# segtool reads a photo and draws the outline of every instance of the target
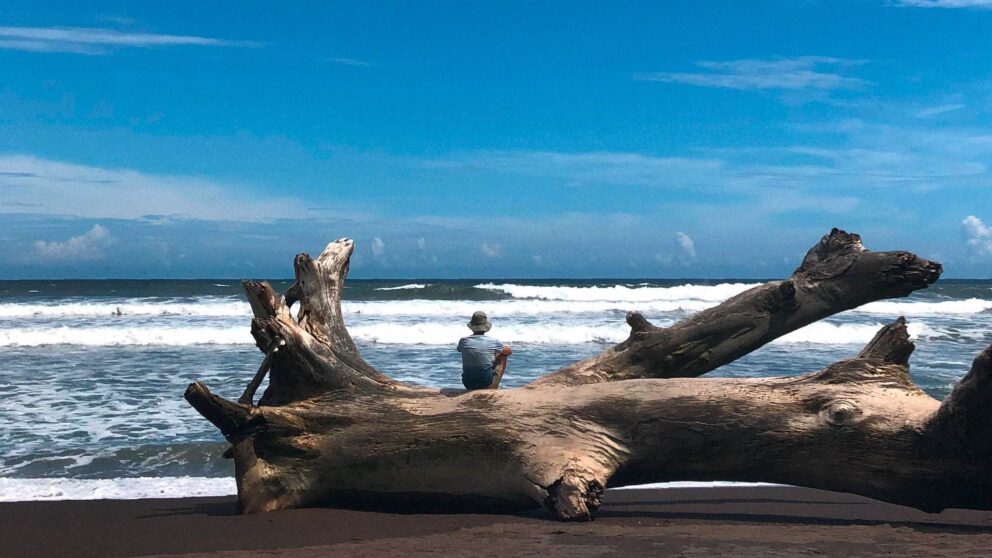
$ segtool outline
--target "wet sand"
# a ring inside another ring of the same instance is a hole
[[[282,557],[418,555],[465,556],[579,556],[639,555],[672,556],[862,556],[885,555],[918,556],[992,556],[992,512],[953,510],[932,514],[849,495],[789,487],[730,487],[609,491],[595,522],[570,524],[549,520],[539,513],[512,516],[472,514],[395,514],[335,509],[304,509],[246,516],[235,515],[233,498],[0,503],[0,557],[99,557],[185,555],[220,557]]]

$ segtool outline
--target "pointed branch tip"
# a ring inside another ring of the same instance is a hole
[[[634,311],[629,311],[626,316],[626,322],[631,328],[631,333],[633,334],[657,329],[657,327],[650,323],[640,312]]]
[[[860,353],[857,358],[880,360],[888,364],[907,366],[911,355],[915,348],[914,343],[910,340],[905,317],[901,316],[893,322],[882,327]]]

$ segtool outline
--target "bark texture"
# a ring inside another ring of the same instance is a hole
[[[693,378],[752,351],[771,340],[831,314],[878,299],[906,295],[937,280],[941,266],[905,252],[872,252],[864,249],[858,236],[834,229],[813,247],[791,278],[759,286],[668,328],[656,328],[635,312],[628,315],[631,337],[597,357],[568,366],[521,388],[492,391],[438,390],[404,385],[380,373],[363,360],[343,323],[339,301],[354,243],[346,238],[330,244],[316,260],[302,253],[295,259],[296,283],[281,297],[265,282],[245,281],[244,288],[253,310],[252,333],[266,357],[238,404],[214,395],[201,383],[190,384],[185,398],[231,442],[241,511],[252,512],[311,505],[349,505],[414,509],[522,509],[541,506],[560,519],[589,519],[607,486],[677,480],[730,480],[775,482],[856,493],[934,511],[949,507],[990,508],[992,485],[987,474],[991,455],[992,349],[986,350],[944,403],[936,401],[911,383],[907,361],[913,349],[902,318],[883,328],[860,354],[814,373],[788,378],[738,379]],[[267,370],[270,384],[256,406],[252,404],[254,390]]]

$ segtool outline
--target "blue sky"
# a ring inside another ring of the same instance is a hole
[[[992,277],[992,0],[789,1],[781,2],[430,2],[270,3],[4,2],[0,12],[0,278],[79,277],[286,277],[296,251],[315,252],[342,235],[358,240],[352,276],[387,278],[494,277],[775,277],[788,274],[815,241],[834,226],[860,233],[871,249],[907,249],[945,263],[945,277]]]

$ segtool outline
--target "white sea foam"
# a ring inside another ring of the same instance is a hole
[[[529,316],[594,313],[601,314],[612,311],[637,310],[647,314],[682,311],[695,312],[712,307],[722,302],[723,298],[707,298],[711,293],[691,293],[685,298],[676,297],[639,300],[625,300],[632,297],[618,296],[614,299],[594,300],[599,294],[584,294],[575,296],[576,300],[541,298],[488,301],[419,299],[386,301],[345,301],[342,306],[346,314],[373,316],[411,316],[422,317],[449,316],[461,318],[469,316],[476,310],[484,310],[493,317]],[[869,303],[850,312],[910,317],[923,316],[958,315],[976,314],[992,310],[992,300],[974,299],[936,302],[886,301]],[[247,316],[249,311],[246,304],[244,311]],[[588,296],[590,300],[583,300],[582,296]]]
[[[64,345],[99,346],[146,346],[157,345],[174,346],[254,344],[248,328],[241,325],[229,327],[195,327],[191,326],[165,327],[152,326],[71,328],[65,326],[41,328],[0,329],[0,346],[29,346]],[[562,327],[551,324],[505,324],[500,327],[499,340],[509,343],[525,343],[566,345],[592,342],[615,343],[624,340],[629,332],[628,326],[619,321],[615,324],[596,326],[576,324]],[[349,331],[355,340],[374,343],[409,345],[450,345],[469,332],[462,322],[429,322],[398,324],[381,323],[349,326]]]
[[[603,314],[607,312],[637,310],[646,314],[682,311],[695,312],[712,307],[722,302],[724,298],[705,298],[709,293],[696,294],[695,299],[691,293],[686,299],[676,297],[639,300],[626,300],[622,295],[614,299],[594,300],[595,294],[589,294],[590,300],[583,300],[577,295],[576,300],[539,298],[490,301],[416,299],[397,301],[356,301],[344,302],[342,306],[345,313],[372,316],[412,316],[427,317],[442,316],[465,317],[480,309],[489,313],[491,317],[530,316],[593,313]],[[992,300],[968,299],[959,301],[927,302],[902,302],[884,301],[867,304],[851,312],[912,317],[919,316],[960,315],[983,313],[992,309]]]
[[[755,283],[724,283],[716,285],[698,285],[688,284],[672,287],[655,287],[620,285],[602,287],[538,286],[488,283],[475,285],[475,288],[500,291],[519,299],[529,299],[531,304],[543,302],[565,301],[571,303],[593,303],[586,306],[562,305],[562,307],[579,308],[573,311],[592,311],[625,306],[643,311],[700,310],[713,306],[759,284]],[[852,311],[864,313],[913,316],[973,314],[992,310],[992,300],[971,298],[970,299],[933,302],[915,301],[877,301],[862,306]]]
[[[116,499],[165,498],[221,496],[236,494],[236,484],[234,478],[180,477],[138,477],[133,478],[98,479],[32,478],[0,478],[0,502],[29,501]]]
[[[480,309],[496,317],[551,315],[637,310],[645,313],[696,312],[713,306],[754,285],[750,284],[725,284],[713,286],[686,285],[668,288],[615,286],[611,287],[534,287],[508,284],[504,285],[477,285],[481,288],[506,291],[517,299],[491,301],[415,299],[411,300],[347,301],[341,305],[345,314],[375,316],[465,317]],[[193,301],[98,301],[51,303],[0,303],[0,319],[48,318],[53,317],[84,318],[111,318],[119,309],[123,317],[251,318],[251,310],[246,302],[226,297],[206,297]],[[914,301],[880,301],[867,304],[852,311],[856,313],[915,316],[968,315],[992,311],[992,300],[972,298],[936,302]],[[423,288],[428,285],[412,284],[398,287],[387,287],[380,290]]]
[[[554,323],[540,324],[500,324],[498,333],[494,332],[494,336],[504,343],[524,343],[566,345],[589,343],[616,343],[625,339],[629,333],[629,327],[621,322],[609,325],[586,325],[576,324],[563,327]],[[388,344],[419,345],[451,345],[469,332],[463,323],[446,323],[424,322],[409,324],[399,324],[381,323],[351,326],[349,330],[353,338],[360,341]]]
[[[629,333],[629,327],[622,323],[602,325],[586,325],[578,324],[563,326],[552,324],[541,325],[512,323],[500,325],[498,332],[494,331],[494,336],[503,342],[566,345],[596,342],[601,343],[617,343],[626,339]],[[414,324],[400,325],[383,323],[354,326],[349,329],[356,340],[386,344],[435,345],[450,345],[453,341],[465,335],[465,327],[461,324],[454,324],[426,322]],[[852,344],[869,342],[884,324],[838,324],[819,322],[807,326],[778,339],[773,343]],[[934,336],[940,333],[922,322],[910,322],[908,328],[911,339]],[[662,326],[670,324],[657,323]]]
[[[116,314],[119,309],[122,316],[175,316],[198,317],[222,317],[251,316],[250,306],[245,302],[225,298],[190,302],[117,302],[113,301],[101,302],[73,302],[38,304],[24,303],[0,304],[0,318],[59,317],[109,317]]]
[[[700,285],[688,284],[671,287],[630,287],[625,285],[581,287],[567,286],[541,286],[487,283],[475,285],[475,288],[500,291],[515,298],[547,300],[576,301],[641,302],[664,301],[696,301],[719,302],[759,285],[758,283],[723,283],[715,285]]]
[[[181,326],[173,327],[153,326],[70,327],[66,326],[10,329],[0,329],[0,346],[21,346],[70,345],[93,346],[165,345],[172,346],[250,344],[254,342],[249,332],[244,326],[228,327]]]
[[[980,313],[992,310],[992,300],[972,298],[963,300],[953,300],[937,302],[917,302],[883,301],[873,302],[862,306],[855,310],[858,312],[894,315],[903,315],[908,317],[919,316],[952,315],[963,315]]]
[[[375,301],[347,302],[341,305],[345,314],[372,316],[401,316],[424,317],[449,316],[461,320],[467,319],[474,311],[481,310],[487,312],[491,318],[501,318],[515,316],[531,316],[591,313],[602,314],[613,311],[624,312],[632,309],[647,313],[656,313],[682,311],[693,312],[705,309],[718,303],[696,300],[653,301],[649,302],[605,301],[527,300],[523,299],[490,301],[444,300],[427,300],[417,299],[402,301]]]
[[[581,302],[558,300],[513,300],[487,301],[414,299],[389,301],[346,301],[341,305],[345,314],[376,316],[450,316],[462,319],[481,309],[499,317],[550,314],[598,313],[636,309],[645,312],[697,311],[713,306],[718,302],[695,300],[670,300],[641,302],[619,301],[595,301]],[[112,318],[119,307],[123,317],[175,317],[238,318],[251,319],[251,310],[247,303],[235,301],[188,303],[71,303],[58,305],[50,304],[0,304],[0,319],[66,318]]]
[[[236,484],[234,478],[184,477],[139,477],[133,478],[98,479],[34,478],[0,478],[0,502],[79,500],[97,500],[104,499],[123,500],[153,498],[212,497],[233,495],[237,493]],[[724,481],[678,481],[672,482],[625,486],[618,489],[659,489],[737,487],[759,487],[782,486],[769,483],[751,483]]]
[[[500,316],[523,315],[537,315],[547,313],[577,313],[635,309],[660,312],[681,310],[696,311],[706,308],[716,303],[694,300],[657,301],[640,303],[613,301],[578,302],[543,300],[510,300],[498,301],[436,300],[417,299],[398,301],[349,301],[342,304],[344,314],[359,314],[377,316],[467,316],[481,308]],[[195,303],[89,303],[45,304],[0,304],[0,319],[60,317],[83,318],[112,317],[119,308],[124,317],[237,317],[250,318],[251,312],[248,303],[233,301]]]
[[[829,344],[863,344],[871,340],[874,336],[885,324],[880,323],[870,324],[837,324],[826,322],[816,322],[777,339],[772,342],[779,344],[798,343]],[[924,322],[908,322],[907,327],[910,338],[914,340],[920,337],[929,337],[934,335],[935,331]]]
[[[222,327],[179,326],[175,327],[152,326],[71,328],[66,326],[35,328],[0,329],[0,346],[41,346],[62,344],[88,346],[140,346],[161,345],[172,346],[253,344],[253,338],[242,324]],[[538,324],[502,323],[494,336],[506,343],[522,343],[564,345],[591,343],[617,343],[627,338],[630,327],[618,320],[607,324],[574,323],[563,325],[551,322]],[[376,322],[350,325],[349,330],[354,340],[373,343],[404,345],[450,345],[468,332],[461,321],[396,323]],[[772,342],[776,343],[850,344],[868,342],[884,324],[837,324],[820,322],[812,324]],[[908,325],[911,338],[936,336],[942,333],[917,320]],[[671,322],[656,321],[657,325],[666,326]]]
[[[413,283],[415,284],[410,284],[393,287],[387,287],[377,288],[373,290],[380,291],[408,290],[423,289],[430,285],[425,284],[421,284]]]

